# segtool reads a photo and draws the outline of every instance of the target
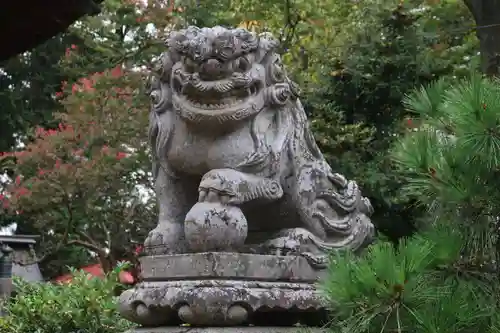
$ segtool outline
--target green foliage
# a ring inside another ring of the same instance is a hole
[[[406,94],[417,86],[428,83],[438,77],[446,77],[452,80],[456,76],[465,75],[475,64],[475,40],[471,41],[471,33],[462,27],[472,24],[472,19],[461,3],[445,1],[433,6],[416,0],[401,4],[396,1],[368,1],[360,7],[353,3],[337,3],[338,12],[347,15],[353,22],[344,22],[340,48],[333,49],[323,57],[320,81],[322,86],[305,96],[307,109],[311,110],[311,117],[318,143],[334,168],[349,177],[358,180],[365,194],[370,198],[375,209],[373,219],[379,229],[393,240],[413,233],[423,212],[417,205],[414,197],[400,191],[403,179],[394,169],[386,153],[395,138],[404,133],[405,127],[401,125],[408,115],[401,102]],[[349,143],[339,145],[338,132],[352,132]],[[413,125],[407,122],[406,127]]]
[[[328,277],[324,283],[323,290],[343,321],[339,325],[340,332],[369,332],[398,332],[409,331],[440,333],[498,332],[499,326],[498,316],[499,308],[498,298],[500,283],[498,279],[500,238],[498,227],[499,209],[497,203],[500,198],[498,171],[500,151],[500,104],[498,100],[500,82],[474,74],[471,78],[452,83],[441,79],[408,95],[404,102],[407,111],[414,113],[413,128],[408,130],[395,146],[392,153],[399,172],[405,181],[402,190],[417,199],[419,204],[430,213],[424,231],[400,243],[396,249],[385,243],[378,243],[359,259],[351,255],[334,258]]]
[[[500,119],[500,105],[498,98],[500,87],[498,82],[475,75],[469,80],[464,80],[455,85],[449,85],[441,81],[415,92],[406,99],[407,108],[414,113],[420,125],[418,129],[405,136],[394,149],[394,157],[402,174],[406,180],[404,190],[418,196],[422,203],[433,207],[438,217],[454,216],[457,220],[456,226],[469,236],[469,247],[468,251],[477,255],[477,251],[491,259],[497,256],[494,243],[499,241],[496,235],[496,217],[500,212],[495,202],[500,199],[498,172],[500,157],[500,141],[498,131],[498,123]]]
[[[322,287],[339,320],[333,324],[333,332],[359,333],[364,332],[396,332],[413,331],[425,333],[436,333],[487,332],[491,324],[491,316],[496,312],[494,288],[490,286],[494,276],[470,274],[460,266],[464,238],[453,227],[444,225],[401,242],[396,249],[391,243],[380,242],[373,246],[359,258],[351,254],[334,255],[329,273]]]
[[[114,295],[115,289],[119,286],[116,281],[121,267],[118,267],[104,279],[90,278],[83,272],[76,272],[73,281],[67,284],[55,284],[47,283],[31,284],[16,279],[16,289],[17,295],[7,304],[6,309],[7,316],[0,319],[0,332],[5,333],[70,333],[74,332],[85,333],[121,333],[130,328],[131,324],[120,317],[116,308],[116,299]]]

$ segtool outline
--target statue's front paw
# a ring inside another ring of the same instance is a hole
[[[280,184],[277,180],[265,178],[251,174],[247,174],[233,169],[215,169],[206,173],[201,180],[199,187],[199,202],[206,202],[239,205],[254,200],[259,199],[269,201],[279,200],[283,195],[283,190]]]
[[[156,228],[149,232],[144,244],[145,253],[149,255],[157,255],[179,253],[185,253],[187,248],[184,233],[184,229],[183,225],[178,223],[174,224],[160,224]]]

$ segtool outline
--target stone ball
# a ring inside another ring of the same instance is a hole
[[[248,226],[247,221],[243,213],[239,207],[210,202],[197,202],[191,209],[186,216],[184,229],[187,243],[191,251],[196,252],[225,251],[229,251],[234,250],[244,245],[248,232]]]

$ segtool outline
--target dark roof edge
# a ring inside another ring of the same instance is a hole
[[[38,238],[39,240],[40,236],[36,235],[0,235],[0,243],[15,244],[36,244]]]

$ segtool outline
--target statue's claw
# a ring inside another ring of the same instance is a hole
[[[203,202],[220,203],[226,205],[230,203],[231,197],[229,194],[212,189],[200,188],[199,191],[199,195],[198,202]]]
[[[144,244],[145,252],[149,255],[157,255],[175,253],[182,253],[186,252],[187,247],[184,235],[184,229],[183,224],[166,222],[161,222],[156,228],[149,232]]]

